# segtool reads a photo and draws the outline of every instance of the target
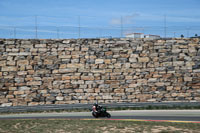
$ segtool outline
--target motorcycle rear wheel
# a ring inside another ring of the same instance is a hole
[[[93,111],[92,113],[93,117],[98,118],[98,114],[97,116]]]

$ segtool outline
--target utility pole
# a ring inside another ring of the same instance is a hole
[[[16,27],[14,27],[14,39],[16,39]]]
[[[78,16],[78,36],[80,39],[80,31],[81,33],[80,28],[80,16]]]
[[[176,32],[174,32],[174,38],[176,38]]]
[[[186,28],[187,32],[187,38],[189,38],[189,34],[190,30],[189,32],[190,28],[191,27],[188,27]]]
[[[99,38],[103,37],[102,36],[102,30],[103,29],[99,28]]]
[[[57,39],[59,39],[59,27],[57,27]]]
[[[164,15],[164,37],[166,38],[167,27],[166,26],[166,15]]]
[[[37,16],[35,16],[35,39],[39,38],[38,37],[37,32],[38,29],[37,28]]]
[[[144,27],[141,27],[141,30],[144,35]]]
[[[121,15],[121,37],[123,37],[123,17]]]

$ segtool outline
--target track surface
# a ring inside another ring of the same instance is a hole
[[[200,110],[134,110],[132,111],[130,110],[126,111],[108,111],[111,115],[112,117],[110,118],[115,119],[128,119],[147,120],[159,120],[178,121],[193,121],[200,122]],[[0,119],[44,119],[94,119],[91,114],[91,112],[66,112],[62,113],[38,113],[18,114],[4,114],[0,115]]]

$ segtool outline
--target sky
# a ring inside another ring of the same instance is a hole
[[[19,37],[30,38],[34,36],[35,28],[37,24],[37,31],[42,38],[60,37],[65,34],[69,36],[62,36],[64,37],[75,38],[79,36],[85,37],[109,36],[109,35],[118,37],[121,36],[121,32],[123,32],[123,37],[126,33],[135,32],[142,32],[148,34],[158,34],[162,36],[164,35],[163,27],[167,27],[167,36],[178,36],[183,33],[186,36],[191,36],[194,34],[200,34],[200,0],[0,0],[0,37],[9,34],[5,37],[13,37],[17,35]],[[80,31],[80,34],[76,33]],[[22,36],[24,34],[27,36]]]

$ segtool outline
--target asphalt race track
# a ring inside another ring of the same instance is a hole
[[[128,119],[141,120],[158,120],[177,121],[191,121],[200,122],[200,110],[128,110],[126,111],[108,111],[111,115],[111,119]],[[97,119],[92,117],[91,112],[65,112],[61,113],[31,113],[23,114],[25,113],[19,114],[2,114],[0,115],[0,119],[44,119]],[[108,118],[104,118],[102,119],[106,119]]]

